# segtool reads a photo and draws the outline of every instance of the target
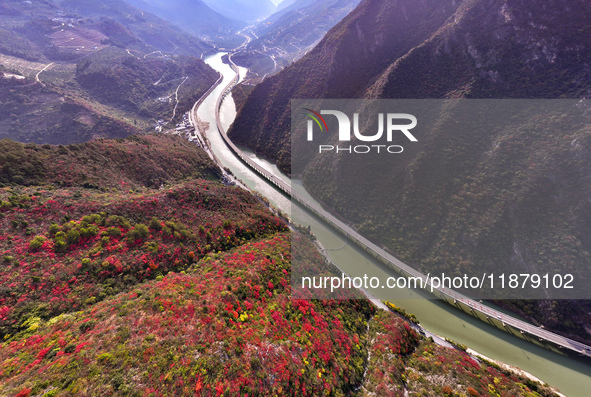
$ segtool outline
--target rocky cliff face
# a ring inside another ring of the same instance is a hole
[[[427,41],[412,50],[397,62],[390,65],[368,92],[369,97],[405,98],[428,97],[517,98],[540,98],[579,97],[589,95],[590,86],[588,82],[591,71],[590,42],[584,39],[591,29],[588,23],[591,7],[584,1],[571,2],[551,0],[537,2],[520,0],[494,1],[464,1],[451,19]]]

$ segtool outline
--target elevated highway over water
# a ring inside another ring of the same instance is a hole
[[[474,300],[454,301],[445,290],[442,299],[421,290],[385,290],[368,290],[368,292],[397,303],[417,315],[427,330],[453,339],[490,358],[520,368],[547,383],[558,388],[565,396],[586,397],[591,389],[591,367],[589,358],[582,355],[577,348],[566,348],[549,340],[540,341],[538,337],[526,331],[522,333],[507,322],[508,313],[500,313],[501,321],[492,313],[484,314],[489,308]],[[296,222],[311,226],[316,237],[325,247],[339,249],[326,249],[326,253],[335,264],[351,277],[362,276],[370,267],[380,279],[395,275],[391,267],[361,247],[302,205],[290,201],[290,196],[276,184],[263,175],[273,175],[276,182],[283,181],[283,186],[297,193],[301,200],[322,209],[305,190],[300,180],[285,177],[274,164],[258,156],[247,148],[229,146],[223,133],[233,122],[236,112],[232,97],[220,102],[219,97],[230,92],[229,83],[236,78],[236,70],[240,71],[239,82],[247,70],[241,67],[231,67],[221,60],[226,53],[217,53],[207,57],[204,61],[223,75],[223,80],[196,109],[205,127],[210,149],[223,167],[229,170],[248,188],[263,195],[277,208],[290,214]],[[241,156],[236,155],[233,148],[240,150]],[[524,327],[536,327],[524,321]],[[476,305],[476,310],[471,311],[470,305]],[[247,164],[257,164],[256,169]],[[216,120],[216,109],[219,113]]]
[[[220,109],[224,99],[239,80],[238,67],[232,62],[230,53],[229,58],[232,69],[237,73],[218,98],[216,105],[216,124],[221,136],[233,153],[243,161],[246,165],[297,203],[347,237],[352,242],[367,253],[402,276],[419,278],[423,281],[424,289],[460,309],[494,326],[512,334],[519,334],[525,339],[549,348],[553,346],[563,349],[568,349],[581,355],[591,357],[591,346],[572,340],[531,324],[489,307],[451,289],[432,286],[431,281],[427,276],[401,261],[361,235],[318,205],[308,200],[296,191],[292,189],[290,185],[265,169],[244,154],[227,136],[220,120]]]

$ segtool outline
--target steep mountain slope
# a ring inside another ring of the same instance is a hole
[[[473,359],[463,352],[440,347],[419,335],[408,323],[389,312],[378,311],[366,300],[295,300],[290,293],[291,236],[286,224],[269,212],[257,198],[240,188],[225,186],[217,181],[213,164],[202,150],[178,137],[136,136],[123,140],[98,140],[78,145],[55,147],[1,141],[0,161],[7,163],[0,178],[0,247],[2,254],[0,273],[0,394],[10,396],[80,396],[109,394],[114,396],[275,395],[290,396],[347,395],[362,397],[367,389],[386,395],[411,391],[409,395],[464,393],[479,395],[500,391],[507,395],[532,394],[550,397],[556,395],[547,387]],[[304,259],[316,268],[328,266],[311,241],[298,234],[293,237],[306,247]],[[371,376],[365,376],[368,364]]]
[[[22,2],[7,2],[4,6],[8,13],[0,14],[0,24],[6,27],[0,31],[3,40],[0,46],[0,83],[6,90],[0,101],[0,138],[6,137],[25,142],[60,144],[79,143],[95,137],[124,137],[131,133],[154,129],[157,122],[164,128],[174,126],[182,117],[182,113],[218,79],[217,73],[191,54],[199,56],[211,47],[168,23],[117,0],[102,2],[64,0],[60,2],[34,2],[38,7],[22,6]]]
[[[77,63],[62,64],[42,73],[42,82],[35,81],[40,69],[34,70],[24,78],[0,77],[0,86],[4,87],[6,93],[0,100],[0,138],[9,138],[25,142],[60,144],[84,142],[94,137],[124,137],[132,133],[148,129],[153,130],[156,120],[161,119],[172,127],[182,116],[182,110],[188,109],[217,79],[217,73],[196,58],[183,56],[173,58],[161,56],[145,58],[136,56],[118,47],[111,46],[90,54]],[[15,62],[16,58],[11,58],[8,62]]]
[[[39,47],[25,38],[11,30],[0,28],[0,53],[30,61],[34,61],[45,60],[46,58],[42,53]]]
[[[121,121],[110,112],[98,112],[85,102],[64,96],[62,92],[45,87],[33,80],[0,77],[0,87],[5,94],[0,100],[0,138],[9,138],[25,142],[48,143],[56,144],[85,142],[93,137],[106,137],[121,138],[139,131],[136,126]]]
[[[67,11],[75,12],[87,17],[96,18],[110,18],[125,26],[145,43],[161,51],[200,57],[203,52],[211,48],[209,44],[182,30],[177,26],[160,18],[155,15],[132,6],[121,0],[106,0],[99,3],[91,0],[56,0],[57,3]]]
[[[134,6],[157,15],[171,22],[187,31],[200,37],[209,37],[213,38],[224,35],[230,34],[235,31],[244,26],[243,23],[229,19],[208,7],[203,1],[197,0],[186,1],[186,0],[165,1],[159,0],[126,0],[126,2]]]
[[[175,106],[178,110],[177,121],[181,111],[189,109],[192,105],[217,79],[218,75],[201,60],[194,57],[179,56],[172,58],[161,57],[149,58],[130,56],[127,52],[114,48],[110,48],[89,56],[77,63],[76,81],[87,94],[101,102],[150,118],[171,117]],[[177,107],[176,101],[177,97],[179,102]]]
[[[232,139],[276,160],[281,169],[289,171],[290,163],[290,114],[289,101],[294,98],[343,98],[363,96],[367,88],[389,65],[426,40],[453,14],[457,6],[455,1],[423,0],[412,4],[376,1],[364,1],[348,16],[330,31],[322,41],[304,58],[258,85],[252,93],[229,132]],[[401,12],[402,5],[406,5],[405,12]]]
[[[432,98],[462,96],[472,98],[531,98],[588,97],[591,92],[591,43],[583,38],[591,32],[589,21],[591,7],[587,1],[572,1],[546,0],[535,2],[520,0],[507,0],[502,3],[491,1],[465,2],[455,15],[453,20],[419,47],[412,50],[404,58],[390,66],[369,91],[369,97],[400,98]]]
[[[298,2],[276,13],[256,26],[252,31],[255,39],[247,45],[245,49],[235,54],[232,59],[238,64],[249,68],[249,78],[253,81],[253,76],[260,77],[277,72],[308,52],[325,34],[329,30],[339,22],[356,7],[360,0],[351,0],[309,1]]]
[[[533,119],[521,124],[476,134],[470,129],[442,128],[420,139],[418,149],[406,152],[383,173],[365,173],[358,157],[327,163],[327,158],[312,159],[302,176],[309,190],[330,207],[355,224],[362,233],[388,247],[405,260],[426,271],[460,272],[475,266],[491,267],[501,262],[521,271],[557,272],[576,271],[589,261],[591,251],[589,209],[590,142],[588,129],[567,130],[556,124],[553,129],[536,127]],[[442,2],[378,1],[367,0],[335,27],[307,57],[256,87],[249,96],[229,134],[238,142],[276,159],[283,169],[290,171],[290,98],[559,98],[588,96],[591,88],[591,42],[585,39],[591,12],[589,2],[551,0],[540,2],[527,0]],[[580,340],[591,341],[589,301],[507,302],[503,303],[538,323]],[[341,192],[352,186],[364,186],[364,190],[348,196],[356,209],[343,205]],[[391,197],[388,209],[381,208],[369,198],[378,197]]]
[[[502,4],[479,1],[452,2],[424,0],[411,4],[405,1],[390,2],[364,1],[348,17],[335,27],[317,47],[301,60],[275,77],[269,79],[255,89],[244,111],[239,114],[230,136],[238,142],[248,145],[274,159],[287,171],[289,167],[289,153],[285,150],[279,153],[273,149],[280,140],[282,148],[288,148],[289,118],[288,101],[293,98],[350,98],[367,97],[420,98],[467,97],[556,98],[562,96],[578,97],[588,94],[589,43],[582,39],[588,26],[585,22],[590,10],[582,0],[565,5],[562,1],[549,0],[537,8],[528,1],[507,1]],[[262,125],[257,120],[267,120]]]
[[[203,0],[210,8],[231,19],[250,23],[260,19],[265,18],[272,14],[276,10],[276,6],[269,0]]]

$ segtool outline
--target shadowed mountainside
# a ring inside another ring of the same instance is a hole
[[[387,246],[401,258],[424,270],[447,270],[461,273],[462,268],[508,262],[518,270],[564,272],[588,263],[590,251],[589,186],[591,142],[588,130],[570,131],[539,129],[525,123],[510,130],[477,135],[463,128],[452,134],[422,136],[420,149],[407,152],[389,172],[368,174],[352,159],[329,164],[318,156],[303,173],[304,182],[312,194],[355,224],[364,235]],[[318,46],[301,60],[255,87],[246,101],[229,133],[233,140],[275,160],[283,170],[291,170],[290,99],[297,98],[578,98],[588,96],[591,88],[591,42],[585,39],[591,7],[586,1],[476,0],[459,1],[365,1],[325,36]],[[504,302],[503,304],[534,321],[573,338],[589,341],[589,301]],[[340,194],[351,186],[365,186],[352,201],[368,203],[354,208],[342,206]],[[379,209],[366,199],[385,193],[380,186],[397,187],[388,192],[393,197],[387,211]]]

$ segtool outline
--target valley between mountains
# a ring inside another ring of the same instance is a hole
[[[263,179],[253,180],[221,155],[215,163],[202,146],[219,144],[214,114],[200,121],[200,133],[195,132],[194,116],[211,110],[229,76],[211,64],[212,54],[246,73],[222,105],[222,118],[229,137],[259,163],[279,169],[357,231],[422,271],[462,272],[464,268],[503,261],[518,269],[571,271],[590,261],[589,174],[590,130],[535,129],[528,123],[475,135],[472,130],[435,130],[383,174],[367,173],[352,158],[331,162],[321,156],[293,157],[290,100],[328,98],[402,99],[586,98],[591,74],[588,39],[590,8],[586,1],[476,0],[368,0],[204,1],[108,0],[101,1],[35,0],[0,3],[0,308],[0,396],[138,396],[583,396],[591,372],[585,358],[560,356],[480,323],[453,308],[433,303],[427,323],[452,323],[509,350],[502,355],[549,376],[541,379],[474,353],[469,347],[424,331],[402,302],[373,303],[354,290],[355,299],[293,299],[291,288],[293,258],[320,278],[342,275],[320,246],[327,237],[324,227],[298,225],[272,207],[273,199],[256,192]],[[581,343],[591,343],[590,300],[496,300],[505,311]],[[344,204],[341,193],[356,185],[364,188],[352,195],[353,206]],[[392,205],[382,209],[375,197],[387,194]],[[453,108],[443,119],[454,119]]]

